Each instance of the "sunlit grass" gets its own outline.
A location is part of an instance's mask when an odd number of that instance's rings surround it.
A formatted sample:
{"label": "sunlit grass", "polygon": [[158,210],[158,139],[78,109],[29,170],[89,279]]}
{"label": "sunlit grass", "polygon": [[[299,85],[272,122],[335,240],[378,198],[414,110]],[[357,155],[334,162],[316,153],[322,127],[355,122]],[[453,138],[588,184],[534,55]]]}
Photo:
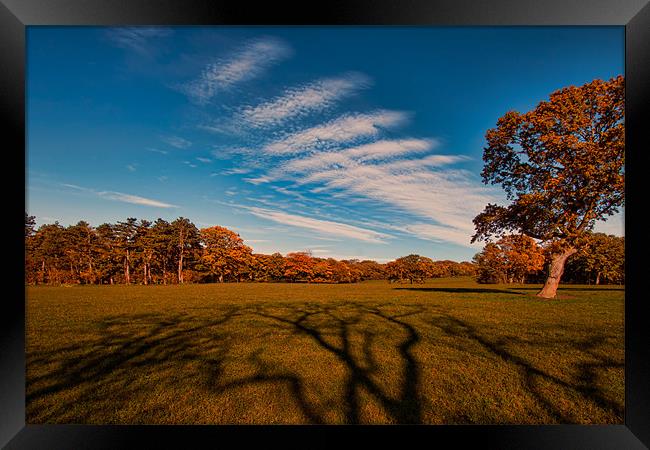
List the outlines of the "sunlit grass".
{"label": "sunlit grass", "polygon": [[372,282],[351,285],[251,284],[152,286],[28,287],[27,294],[27,423],[196,423],[217,424],[264,423],[623,423],[624,391],[623,287],[564,286],[555,300],[536,299],[534,285],[479,285],[468,279],[438,279],[417,286]]}

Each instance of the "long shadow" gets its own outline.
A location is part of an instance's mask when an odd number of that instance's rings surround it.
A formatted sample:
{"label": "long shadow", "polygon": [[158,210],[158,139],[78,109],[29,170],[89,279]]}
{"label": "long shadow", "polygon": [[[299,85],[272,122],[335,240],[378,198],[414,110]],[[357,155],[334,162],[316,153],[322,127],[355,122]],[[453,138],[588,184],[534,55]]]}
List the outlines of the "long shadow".
{"label": "long shadow", "polygon": [[[409,287],[400,287],[392,289],[399,290],[406,290],[420,292],[434,292],[457,293],[498,293],[502,294],[523,295],[527,295],[520,292],[515,292],[510,290],[506,290],[489,288],[433,288],[429,287],[425,288]],[[518,289],[517,287],[512,289]]]}
{"label": "long shadow", "polygon": [[214,363],[207,369],[205,382],[208,386],[211,392],[219,394],[230,390],[252,385],[266,384],[266,383],[287,385],[296,403],[302,412],[304,417],[312,424],[325,424],[326,422],[306,398],[304,384],[301,378],[292,373],[285,371],[278,373],[277,368],[272,369],[269,364],[263,361],[260,356],[262,350],[257,350],[250,355],[247,359],[255,365],[257,369],[255,375],[241,378],[225,383],[219,381],[221,377],[223,360]]}
{"label": "long shadow", "polygon": [[610,358],[601,356],[595,352],[595,347],[604,342],[606,336],[597,336],[574,343],[574,347],[596,359],[597,363],[581,363],[576,366],[579,371],[575,385],[535,367],[531,363],[507,350],[506,346],[510,340],[506,338],[495,342],[491,341],[479,333],[476,328],[466,322],[447,314],[430,320],[431,324],[440,329],[448,335],[460,338],[468,338],[476,342],[491,353],[501,358],[506,362],[519,368],[523,374],[525,387],[550,416],[560,423],[572,423],[576,421],[561,411],[554,402],[544,397],[537,385],[537,380],[542,379],[577,393],[601,408],[612,412],[619,417],[623,417],[624,405],[606,398],[605,394],[596,387],[597,369],[610,368],[622,368],[623,364]]}
{"label": "long shadow", "polygon": [[[371,307],[348,303],[345,308],[356,307],[352,318],[343,318],[335,308],[330,306],[311,305],[301,308],[295,308],[293,317],[278,316],[259,309],[254,314],[285,324],[298,333],[308,336],[323,349],[337,357],[346,367],[348,374],[344,389],[345,393],[344,406],[345,422],[349,424],[361,423],[359,395],[362,388],[376,398],[393,420],[402,424],[415,424],[422,423],[421,401],[418,390],[419,371],[416,360],[411,353],[412,346],[419,341],[420,337],[414,327],[399,319],[406,316],[421,313],[422,309],[405,314],[392,316],[382,311],[379,306]],[[371,342],[373,334],[369,330],[364,330],[364,341],[362,345],[363,356],[356,359],[351,350],[350,334],[354,325],[359,324],[364,315],[371,315],[400,326],[407,333],[407,337],[396,347],[403,362],[400,392],[396,399],[392,397],[371,377],[378,369],[371,352]],[[326,315],[331,320],[321,329],[308,323],[309,319],[320,315]],[[340,345],[335,345],[325,340],[324,331],[335,329],[340,340]]]}
{"label": "long shadow", "polygon": [[[363,405],[360,399],[361,389],[376,398],[393,421],[400,423],[422,423],[421,400],[419,396],[419,370],[411,349],[420,339],[416,329],[404,320],[406,316],[420,314],[422,308],[403,314],[390,314],[383,309],[383,305],[363,305],[347,303],[336,306],[315,304],[247,306],[235,307],[215,312],[216,317],[199,317],[188,314],[150,314],[110,316],[95,325],[99,337],[45,351],[33,352],[28,355],[28,372],[55,365],[41,375],[28,375],[28,390],[26,398],[29,416],[41,421],[60,421],[67,417],[69,405],[50,405],[45,412],[33,410],[35,401],[60,394],[72,395],[76,403],[83,405],[85,413],[74,412],[74,422],[79,423],[96,420],[107,400],[107,391],[115,394],[111,400],[116,406],[140,395],[146,387],[141,384],[142,369],[154,372],[165,364],[185,361],[195,363],[204,374],[203,387],[216,394],[248,385],[270,383],[287,387],[293,401],[300,409],[307,422],[317,424],[327,423],[324,413],[308,401],[303,376],[264,361],[263,352],[266,348],[259,349],[247,357],[255,371],[254,375],[222,382],[229,340],[236,336],[222,327],[231,321],[259,317],[268,319],[260,329],[261,336],[280,330],[307,335],[324,350],[336,356],[346,366],[347,374],[343,381],[344,399],[334,405],[342,408],[346,423],[361,423]],[[376,334],[365,325],[371,317],[399,327],[406,336],[394,345],[400,359],[396,364],[401,376],[401,385],[397,395],[391,395],[372,377],[383,368],[373,357],[372,349]],[[361,354],[356,356],[351,347],[358,342],[351,334],[361,332]],[[179,380],[158,379],[157,383],[169,383],[172,389]],[[328,341],[332,333],[340,339],[336,344]],[[316,325],[309,321],[314,318],[320,319]]]}
{"label": "long shadow", "polygon": [[[614,288],[592,287],[575,287],[564,285],[560,285],[558,288],[558,292],[564,290],[587,291],[625,291],[625,288]],[[512,289],[522,290],[526,290],[539,291],[541,288],[541,284],[540,287],[517,287]]]}
{"label": "long shadow", "polygon": [[[331,405],[309,401],[305,374],[282,367],[282,358],[272,360],[264,356],[278,332],[305,336],[321,350],[332,355],[343,364],[346,374],[342,380],[331,378],[330,383],[342,383],[344,396],[333,404],[342,411],[345,423],[354,424],[363,422],[362,393],[370,394],[393,423],[423,424],[422,372],[412,350],[422,339],[422,323],[453,337],[459,351],[470,352],[462,340],[470,339],[492,354],[521,370],[523,385],[550,417],[559,422],[573,422],[572,418],[560,409],[557,402],[544,396],[539,383],[545,381],[576,393],[601,408],[622,417],[623,405],[608,398],[596,385],[602,369],[623,367],[622,363],[602,354],[601,346],[607,337],[602,335],[569,343],[595,361],[574,365],[577,375],[569,382],[535,367],[532,363],[508,350],[510,344],[541,346],[555,344],[561,341],[530,342],[507,337],[496,341],[485,336],[478,328],[431,305],[399,305],[400,313],[390,311],[396,304],[347,302],[335,304],[309,303],[290,303],[238,306],[216,309],[207,315],[171,314],[122,315],[109,317],[95,325],[100,338],[68,345],[46,352],[35,352],[28,355],[28,367],[58,365],[38,377],[28,376],[27,406],[38,400],[70,390],[77,390],[76,401],[84,405],[86,412],[75,419],[79,424],[96,418],[107,391],[125,390],[121,398],[116,391],[116,406],[145,392],[146,385],[130,385],[138,380],[138,368],[153,371],[170,362],[191,363],[197,367],[198,386],[208,393],[219,394],[246,386],[271,384],[285,388],[307,422],[317,424],[327,423],[325,408]],[[238,329],[254,325],[261,347],[243,356],[253,367],[254,374],[226,381],[224,375],[232,340],[240,338]],[[390,367],[380,364],[372,353],[380,334],[391,333],[391,347],[399,357],[393,363],[400,382],[396,391],[389,391],[377,376]],[[62,420],[69,405],[60,405],[39,416],[48,420]],[[191,380],[160,380],[173,386]],[[465,423],[471,419],[461,415],[450,419]],[[436,288],[400,288],[411,290],[427,290]],[[416,318],[418,327],[408,318]]]}
{"label": "long shadow", "polygon": [[[114,382],[111,376],[115,371],[122,370],[125,377],[118,381],[126,388],[133,380],[129,374],[135,368],[153,366],[174,360],[195,360],[201,358],[193,338],[201,331],[224,324],[236,315],[236,309],[228,309],[221,318],[206,320],[198,320],[184,314],[166,315],[112,316],[97,324],[97,328],[104,336],[87,347],[88,343],[73,344],[46,353],[40,352],[36,358],[28,358],[28,369],[36,364],[58,363],[58,367],[38,377],[28,376],[28,391],[26,397],[27,405],[38,399],[70,389],[79,390],[78,402],[92,401],[103,384],[110,380]],[[150,327],[147,332],[137,335],[133,332],[125,332],[123,328],[141,330],[139,326],[143,328]],[[45,387],[30,390],[29,385],[50,381]],[[61,412],[61,407],[47,415],[51,417]],[[213,347],[219,344],[218,336],[214,336]],[[202,353],[207,349],[203,346]]]}

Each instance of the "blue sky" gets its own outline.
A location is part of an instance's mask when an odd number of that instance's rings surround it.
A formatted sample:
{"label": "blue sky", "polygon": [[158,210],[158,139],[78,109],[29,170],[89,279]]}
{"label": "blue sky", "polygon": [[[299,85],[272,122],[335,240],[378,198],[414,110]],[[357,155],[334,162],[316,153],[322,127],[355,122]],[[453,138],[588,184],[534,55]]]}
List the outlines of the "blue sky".
{"label": "blue sky", "polygon": [[[200,227],[220,225],[236,230],[257,253],[311,250],[314,256],[388,260],[414,252],[437,259],[469,260],[483,246],[471,243],[472,219],[489,202],[506,203],[501,189],[483,185],[480,178],[485,133],[507,110],[527,111],[557,89],[624,74],[624,27],[443,27],[144,27],[122,28],[90,27],[27,27],[27,210],[42,224],[57,220],[65,226],[85,219],[93,225],[134,217],[146,219],[187,217]],[[597,226],[596,230],[623,235],[623,213]]]}

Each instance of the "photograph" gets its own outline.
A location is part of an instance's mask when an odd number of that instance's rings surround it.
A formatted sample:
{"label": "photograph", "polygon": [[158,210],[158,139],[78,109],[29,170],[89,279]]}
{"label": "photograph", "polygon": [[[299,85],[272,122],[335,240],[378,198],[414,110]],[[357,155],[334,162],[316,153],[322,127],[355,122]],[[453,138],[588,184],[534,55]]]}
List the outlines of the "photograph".
{"label": "photograph", "polygon": [[624,425],[626,403],[625,292],[625,138],[626,28],[622,26],[179,26],[27,26],[25,30],[25,424],[378,425],[544,425],[549,424]]}

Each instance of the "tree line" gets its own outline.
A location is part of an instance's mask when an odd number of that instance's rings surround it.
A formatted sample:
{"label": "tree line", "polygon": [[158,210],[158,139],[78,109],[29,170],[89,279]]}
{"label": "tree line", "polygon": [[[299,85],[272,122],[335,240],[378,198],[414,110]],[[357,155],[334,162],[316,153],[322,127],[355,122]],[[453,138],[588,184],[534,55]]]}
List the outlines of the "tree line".
{"label": "tree line", "polygon": [[[308,252],[261,254],[253,251],[236,232],[220,226],[199,229],[188,219],[181,217],[170,223],[160,218],[154,222],[132,218],[114,224],[106,223],[95,228],[84,221],[65,227],[56,222],[35,228],[35,217],[25,214],[26,283],[33,284],[166,284],[218,282],[275,282],[352,283],[367,280],[387,280],[391,282],[421,283],[430,278],[473,276],[480,283],[539,283],[544,281],[554,253],[552,245],[542,246],[527,235],[506,235],[494,243],[490,242],[470,261],[435,260],[414,253],[384,264],[369,260],[342,260],[315,257]],[[563,276],[567,282],[586,284],[623,284],[625,280],[624,237],[589,232],[585,234],[580,252],[567,262]]]}
{"label": "tree line", "polygon": [[57,222],[36,227],[35,217],[25,213],[25,281],[30,284],[169,284],[215,282],[297,282],[320,283],[352,283],[365,280],[384,280],[415,283],[422,282],[427,278],[476,275],[476,266],[473,262],[437,261],[418,255],[410,255],[382,264],[372,260],[342,260],[315,257],[308,252],[261,254],[253,251],[236,232],[220,226],[198,229],[189,219],[181,217],[171,222],[160,219],[153,222],[131,218],[113,224],[105,223],[95,227],[84,221],[65,227]]}

